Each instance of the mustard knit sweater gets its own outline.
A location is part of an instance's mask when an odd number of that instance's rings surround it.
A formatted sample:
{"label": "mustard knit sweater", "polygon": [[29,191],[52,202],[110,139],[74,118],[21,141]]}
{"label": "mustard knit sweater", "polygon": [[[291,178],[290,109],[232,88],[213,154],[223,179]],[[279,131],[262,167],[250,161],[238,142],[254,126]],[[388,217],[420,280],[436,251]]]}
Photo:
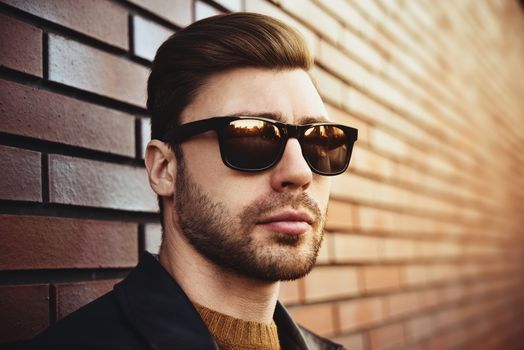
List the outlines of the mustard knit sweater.
{"label": "mustard knit sweater", "polygon": [[278,334],[276,325],[274,321],[270,324],[260,323],[252,321],[246,321],[229,316],[215,311],[200,305],[194,304],[201,317],[216,341],[221,350],[280,350]]}

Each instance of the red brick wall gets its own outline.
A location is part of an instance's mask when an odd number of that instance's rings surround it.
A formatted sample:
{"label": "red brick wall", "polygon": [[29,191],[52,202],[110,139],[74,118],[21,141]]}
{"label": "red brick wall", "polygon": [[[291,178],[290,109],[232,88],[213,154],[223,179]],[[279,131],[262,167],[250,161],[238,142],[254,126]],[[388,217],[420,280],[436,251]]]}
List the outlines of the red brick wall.
{"label": "red brick wall", "polygon": [[518,349],[524,347],[524,236],[524,99],[523,69],[524,49],[524,11],[517,1],[343,0],[216,0],[44,1],[2,0],[0,6],[0,173],[0,343],[21,341],[107,291],[137,263],[140,250],[158,250],[159,230],[156,200],[147,182],[141,156],[150,131],[145,106],[145,84],[154,50],[169,34],[195,20],[221,12],[245,10],[270,14],[296,26],[304,35],[317,58],[313,76],[334,120],[359,127],[359,140],[349,172],[334,181],[327,234],[316,269],[303,280],[284,283],[281,296],[299,321],[321,334],[344,343],[351,349]]}

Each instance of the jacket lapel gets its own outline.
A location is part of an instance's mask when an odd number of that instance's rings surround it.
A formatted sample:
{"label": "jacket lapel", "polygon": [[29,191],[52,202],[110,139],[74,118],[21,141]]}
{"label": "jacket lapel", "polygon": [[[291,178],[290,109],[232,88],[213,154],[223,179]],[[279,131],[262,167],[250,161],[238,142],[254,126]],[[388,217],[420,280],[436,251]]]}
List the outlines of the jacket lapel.
{"label": "jacket lapel", "polygon": [[218,349],[214,340],[192,304],[177,283],[152,255],[148,253],[144,253],[138,266],[120,283],[115,286],[114,290],[120,307],[135,330],[144,337],[152,349],[162,350],[173,349],[173,345],[183,349]]}
{"label": "jacket lapel", "polygon": [[280,344],[282,349],[288,349],[292,350],[299,349],[310,349],[306,344],[305,340],[299,328],[288,313],[284,306],[279,302],[277,302],[275,312],[273,317],[278,329]]}

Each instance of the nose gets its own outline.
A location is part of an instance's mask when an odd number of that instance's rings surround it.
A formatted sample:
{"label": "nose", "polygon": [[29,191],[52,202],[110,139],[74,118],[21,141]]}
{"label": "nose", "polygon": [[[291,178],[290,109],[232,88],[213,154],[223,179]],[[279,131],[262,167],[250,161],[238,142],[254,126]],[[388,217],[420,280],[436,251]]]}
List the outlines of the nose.
{"label": "nose", "polygon": [[288,139],[288,140],[282,157],[271,173],[271,187],[277,192],[282,192],[298,190],[304,191],[310,186],[313,176],[312,172],[304,157],[303,158],[301,147],[297,139],[293,138]]}

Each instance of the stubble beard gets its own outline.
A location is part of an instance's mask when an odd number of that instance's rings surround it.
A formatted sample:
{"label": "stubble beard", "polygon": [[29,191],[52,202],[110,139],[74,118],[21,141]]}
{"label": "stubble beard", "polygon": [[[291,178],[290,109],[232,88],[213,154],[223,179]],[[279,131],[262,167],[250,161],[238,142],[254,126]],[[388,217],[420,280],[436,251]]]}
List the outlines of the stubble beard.
{"label": "stubble beard", "polygon": [[[232,215],[224,204],[207,196],[199,186],[191,180],[186,172],[183,160],[179,159],[177,166],[176,193],[174,208],[178,218],[178,223],[183,235],[196,251],[209,261],[220,267],[244,276],[264,281],[275,281],[294,280],[302,277],[309,273],[315,264],[323,237],[323,230],[325,222],[325,213],[322,213],[317,204],[307,194],[275,193],[255,201],[247,206],[236,216]],[[314,216],[311,232],[295,235],[273,232],[268,232],[266,237],[256,240],[253,234],[258,219],[279,209],[290,206],[295,209],[304,208],[309,210]]]}

